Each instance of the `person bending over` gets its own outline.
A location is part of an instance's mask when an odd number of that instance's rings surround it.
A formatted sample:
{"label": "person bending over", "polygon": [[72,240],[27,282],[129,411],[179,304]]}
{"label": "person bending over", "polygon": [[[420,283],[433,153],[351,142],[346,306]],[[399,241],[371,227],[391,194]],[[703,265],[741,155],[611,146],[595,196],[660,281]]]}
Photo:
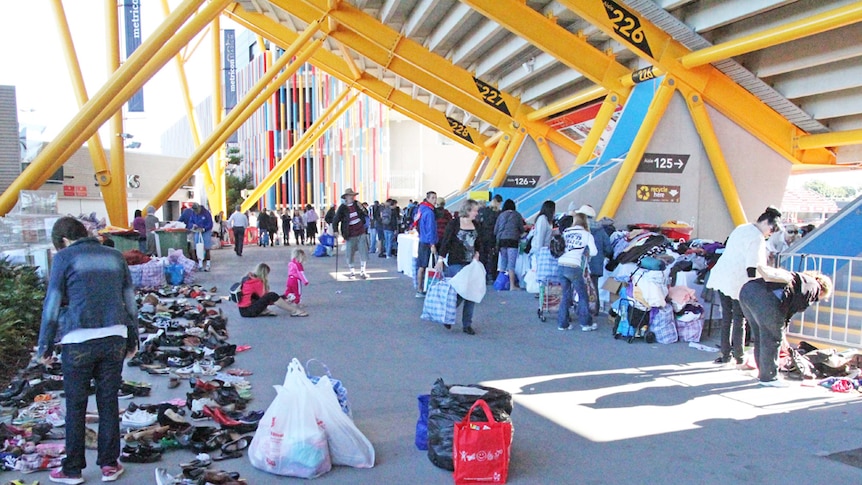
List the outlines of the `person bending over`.
{"label": "person bending over", "polygon": [[260,263],[242,281],[242,296],[238,304],[239,313],[242,317],[249,318],[261,316],[271,316],[275,314],[269,310],[269,306],[274,305],[287,311],[291,317],[304,317],[309,315],[294,304],[287,301],[274,292],[269,291],[268,276],[271,268],[265,263]]}

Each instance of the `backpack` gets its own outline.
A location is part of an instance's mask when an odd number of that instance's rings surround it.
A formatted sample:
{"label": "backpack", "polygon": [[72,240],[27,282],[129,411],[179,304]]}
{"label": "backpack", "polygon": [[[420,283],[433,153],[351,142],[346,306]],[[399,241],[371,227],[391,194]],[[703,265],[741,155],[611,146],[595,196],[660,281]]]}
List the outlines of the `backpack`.
{"label": "backpack", "polygon": [[248,277],[244,277],[240,282],[235,283],[231,285],[229,292],[229,299],[231,302],[238,303],[240,302],[243,296],[242,288]]}
{"label": "backpack", "polygon": [[551,254],[554,258],[559,259],[566,251],[566,245],[565,240],[561,234],[555,232],[552,236],[549,245],[549,249]]}
{"label": "backpack", "polygon": [[383,225],[388,228],[390,226],[392,214],[392,208],[388,205],[384,205],[380,211],[380,218]]}

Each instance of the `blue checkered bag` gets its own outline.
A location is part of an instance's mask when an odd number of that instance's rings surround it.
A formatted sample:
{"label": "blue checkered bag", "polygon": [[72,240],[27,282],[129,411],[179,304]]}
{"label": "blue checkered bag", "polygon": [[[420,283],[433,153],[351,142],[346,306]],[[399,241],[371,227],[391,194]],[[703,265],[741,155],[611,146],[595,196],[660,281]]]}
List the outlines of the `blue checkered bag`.
{"label": "blue checkered bag", "polygon": [[674,343],[678,341],[678,335],[672,305],[667,304],[663,307],[655,307],[650,310],[650,318],[649,329],[655,334],[657,343],[666,344]]}
{"label": "blue checkered bag", "polygon": [[308,370],[313,362],[319,363],[324,369],[325,375],[329,378],[338,401],[339,405],[344,413],[348,416],[352,418],[352,413],[350,404],[347,395],[347,391],[343,384],[340,380],[333,378],[329,368],[325,364],[317,359],[312,358],[307,361],[305,368],[307,376],[312,383],[317,384],[322,376],[313,376]]}
{"label": "blue checkered bag", "polygon": [[539,248],[537,259],[537,266],[536,275],[537,281],[541,284],[551,281],[556,281],[558,277],[558,260],[551,255],[550,251],[547,247]]}
{"label": "blue checkered bag", "polygon": [[454,288],[450,284],[448,279],[434,279],[434,280],[429,288],[425,298],[421,319],[443,324],[454,324],[456,318],[457,294]]}

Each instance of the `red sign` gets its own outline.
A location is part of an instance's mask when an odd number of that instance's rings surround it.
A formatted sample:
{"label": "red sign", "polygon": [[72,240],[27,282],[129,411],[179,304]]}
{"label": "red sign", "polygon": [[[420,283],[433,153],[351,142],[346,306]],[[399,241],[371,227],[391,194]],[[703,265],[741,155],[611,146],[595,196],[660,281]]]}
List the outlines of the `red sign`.
{"label": "red sign", "polygon": [[74,195],[77,197],[87,197],[87,186],[75,186],[75,191]]}
{"label": "red sign", "polygon": [[75,186],[63,185],[63,195],[66,196],[71,197],[75,196]]}

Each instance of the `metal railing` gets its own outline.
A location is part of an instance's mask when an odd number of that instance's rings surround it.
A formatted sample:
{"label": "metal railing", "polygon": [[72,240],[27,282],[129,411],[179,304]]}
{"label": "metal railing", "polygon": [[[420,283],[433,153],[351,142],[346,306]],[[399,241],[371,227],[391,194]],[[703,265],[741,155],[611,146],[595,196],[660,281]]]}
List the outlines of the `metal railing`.
{"label": "metal railing", "polygon": [[832,296],[826,301],[821,301],[810,307],[804,312],[793,317],[788,328],[788,336],[804,340],[811,339],[837,346],[858,348],[862,347],[862,258],[841,257],[826,255],[800,254],[791,254],[780,257],[780,267],[797,272],[811,270],[818,271],[830,277],[834,286]]}

